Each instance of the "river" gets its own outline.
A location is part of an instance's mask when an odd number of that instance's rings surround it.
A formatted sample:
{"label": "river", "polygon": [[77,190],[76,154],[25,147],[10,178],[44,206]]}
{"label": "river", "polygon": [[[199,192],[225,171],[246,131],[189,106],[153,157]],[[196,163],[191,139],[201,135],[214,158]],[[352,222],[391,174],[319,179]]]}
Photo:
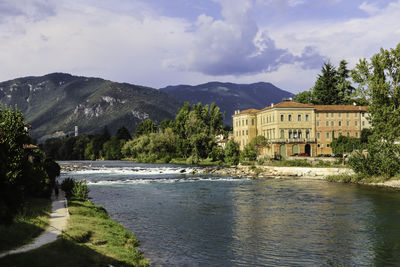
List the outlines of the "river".
{"label": "river", "polygon": [[62,176],[88,180],[90,191],[89,196],[95,204],[106,208],[111,217],[133,232],[141,242],[140,249],[150,261],[152,266],[400,266],[400,193],[377,188],[304,179],[236,179],[232,177],[215,177],[208,175],[190,175],[191,167],[183,166],[148,164],[114,161],[76,162],[74,164],[92,165],[88,168],[62,174]]}

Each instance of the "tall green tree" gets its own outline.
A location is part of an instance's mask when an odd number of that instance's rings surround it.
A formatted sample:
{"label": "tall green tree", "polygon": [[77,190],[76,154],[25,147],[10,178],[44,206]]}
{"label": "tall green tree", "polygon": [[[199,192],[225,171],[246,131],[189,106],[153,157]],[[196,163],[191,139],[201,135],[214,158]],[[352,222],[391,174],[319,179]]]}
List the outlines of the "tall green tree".
{"label": "tall green tree", "polygon": [[390,177],[396,174],[400,173],[400,146],[394,142],[400,140],[400,42],[396,48],[388,50],[382,49],[369,60],[361,59],[352,72],[353,81],[358,84],[358,91],[362,93],[369,102],[368,110],[369,114],[369,118],[372,128],[372,134],[368,139],[368,154],[359,153],[352,157],[349,163],[356,172],[369,175],[380,175]]}
{"label": "tall green tree", "polygon": [[337,104],[341,104],[344,105],[348,104],[352,104],[354,95],[355,88],[352,86],[350,81],[349,80],[350,75],[350,70],[348,70],[347,65],[348,64],[345,60],[341,60],[343,61],[340,61],[339,66],[337,72],[337,84],[336,86],[338,95]]}
{"label": "tall green tree", "polygon": [[321,72],[322,72],[318,77],[314,87],[313,88],[313,103],[320,105],[329,105],[338,104],[338,94],[337,83],[338,81],[337,72],[333,64],[328,62],[323,65]]}
{"label": "tall green tree", "polygon": [[135,137],[143,135],[146,135],[151,133],[155,133],[157,130],[157,125],[150,119],[146,119],[138,124],[138,125],[135,132]]}
{"label": "tall green tree", "polygon": [[295,95],[294,100],[295,101],[301,103],[307,104],[308,103],[313,103],[313,94],[312,90],[308,90],[310,91],[304,91],[299,93]]}

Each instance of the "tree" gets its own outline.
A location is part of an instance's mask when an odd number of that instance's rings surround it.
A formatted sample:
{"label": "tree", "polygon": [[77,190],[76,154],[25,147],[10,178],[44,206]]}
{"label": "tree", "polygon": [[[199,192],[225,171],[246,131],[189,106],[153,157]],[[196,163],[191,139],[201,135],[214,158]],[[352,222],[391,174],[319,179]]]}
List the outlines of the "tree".
{"label": "tree", "polygon": [[352,72],[353,81],[358,84],[357,90],[369,103],[368,110],[370,123],[372,127],[372,133],[368,140],[368,154],[359,153],[353,156],[349,162],[352,167],[356,172],[369,175],[380,175],[390,177],[396,174],[400,173],[400,152],[399,145],[394,143],[400,138],[400,42],[395,49],[386,50],[382,49],[369,60],[361,59]]}
{"label": "tree", "polygon": [[116,137],[119,140],[124,140],[126,141],[131,139],[131,136],[128,129],[123,126],[117,130]]}
{"label": "tree", "polygon": [[391,143],[400,138],[400,42],[395,49],[385,50],[381,48],[380,53],[376,54],[368,61],[365,59],[360,60],[352,72],[353,81],[358,84],[358,91],[365,95],[369,102],[369,106],[368,111],[370,115],[370,121],[373,131],[373,136],[379,139],[385,140]]}
{"label": "tree", "polygon": [[301,92],[295,95],[294,100],[297,102],[306,104],[309,103],[313,103],[313,94],[311,90],[307,91]]}
{"label": "tree", "polygon": [[352,99],[354,92],[355,88],[352,86],[350,81],[348,80],[350,71],[346,68],[348,63],[344,60],[343,60],[339,62],[339,67],[337,71],[337,83],[336,88],[338,93],[338,97],[337,104],[341,104],[345,105],[348,104],[352,104],[353,100]]}
{"label": "tree", "polygon": [[266,138],[263,136],[260,135],[255,137],[249,142],[250,146],[254,147],[255,150],[258,158],[259,154],[260,156],[260,151],[262,148],[266,148],[269,147],[267,138]]}
{"label": "tree", "polygon": [[137,129],[136,127],[135,137],[143,135],[148,135],[146,134],[154,133],[157,131],[157,127],[155,123],[150,119],[146,119],[138,124]]}
{"label": "tree", "polygon": [[226,144],[225,153],[225,162],[228,164],[233,165],[237,165],[239,162],[239,154],[240,156],[239,144],[232,140],[231,140]]}
{"label": "tree", "polygon": [[319,75],[314,87],[313,88],[313,103],[320,105],[327,105],[338,104],[338,100],[337,77],[337,72],[334,66],[329,62],[323,64],[321,72],[323,74]]}

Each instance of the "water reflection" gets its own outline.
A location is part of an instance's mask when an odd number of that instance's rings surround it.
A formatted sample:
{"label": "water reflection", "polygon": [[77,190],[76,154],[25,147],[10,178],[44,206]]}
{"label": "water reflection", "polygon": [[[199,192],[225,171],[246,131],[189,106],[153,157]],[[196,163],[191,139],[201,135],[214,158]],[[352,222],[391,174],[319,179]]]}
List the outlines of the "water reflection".
{"label": "water reflection", "polygon": [[[400,261],[400,201],[399,194],[365,187],[316,181],[294,180],[260,180],[204,179],[194,180],[176,179],[160,165],[148,173],[153,182],[147,183],[135,183],[136,180],[143,179],[143,173],[139,175],[127,174],[125,169],[118,170],[118,163],[113,163],[112,175],[108,176],[106,171],[102,173],[101,179],[94,172],[87,174],[86,179],[98,182],[90,185],[90,195],[96,204],[104,206],[113,218],[121,222],[143,242],[141,248],[154,266],[337,266],[396,266]],[[112,182],[108,184],[100,182],[102,178]],[[123,168],[131,167],[125,162]],[[82,178],[82,173],[75,176]],[[172,182],[164,182],[170,178]]]}

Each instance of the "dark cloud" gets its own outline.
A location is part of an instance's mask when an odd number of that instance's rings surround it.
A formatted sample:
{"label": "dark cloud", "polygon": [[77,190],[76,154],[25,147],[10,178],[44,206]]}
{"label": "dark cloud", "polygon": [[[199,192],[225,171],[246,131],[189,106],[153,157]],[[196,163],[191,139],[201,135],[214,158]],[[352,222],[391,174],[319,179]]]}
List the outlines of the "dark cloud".
{"label": "dark cloud", "polygon": [[0,23],[7,19],[13,17],[21,16],[26,18],[30,20],[36,21],[44,19],[50,16],[54,16],[56,14],[56,10],[55,3],[51,1],[45,0],[5,0],[0,2]]}
{"label": "dark cloud", "polygon": [[198,71],[204,74],[216,76],[223,75],[236,75],[236,76],[278,71],[279,67],[285,64],[291,64],[300,63],[303,69],[312,69],[319,68],[326,59],[314,48],[309,46],[305,47],[301,55],[296,55],[292,53],[287,49],[277,47],[274,40],[270,38],[266,32],[261,32],[256,23],[252,18],[251,7],[239,9],[229,5],[229,1],[220,0],[223,8],[224,20],[216,20],[207,16],[200,16],[196,25],[195,35],[195,41],[184,64],[188,69]]}

